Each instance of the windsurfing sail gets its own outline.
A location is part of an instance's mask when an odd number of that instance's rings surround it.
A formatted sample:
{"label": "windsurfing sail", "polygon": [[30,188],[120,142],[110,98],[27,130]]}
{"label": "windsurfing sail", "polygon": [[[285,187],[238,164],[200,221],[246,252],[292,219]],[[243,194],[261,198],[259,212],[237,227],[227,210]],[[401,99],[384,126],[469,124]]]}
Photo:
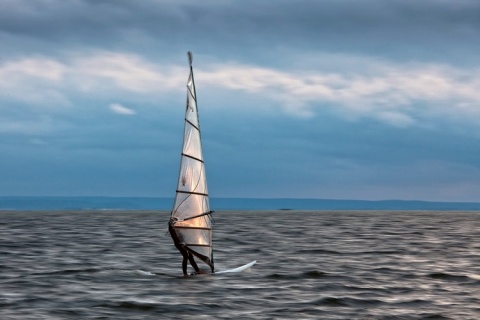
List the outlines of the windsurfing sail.
{"label": "windsurfing sail", "polygon": [[187,84],[187,97],[185,114],[183,144],[181,155],[180,167],[175,199],[171,217],[173,224],[173,229],[181,243],[190,252],[213,269],[212,232],[212,226],[210,206],[202,150],[201,138],[196,96],[192,64],[192,53],[188,52],[190,68],[190,72]]}

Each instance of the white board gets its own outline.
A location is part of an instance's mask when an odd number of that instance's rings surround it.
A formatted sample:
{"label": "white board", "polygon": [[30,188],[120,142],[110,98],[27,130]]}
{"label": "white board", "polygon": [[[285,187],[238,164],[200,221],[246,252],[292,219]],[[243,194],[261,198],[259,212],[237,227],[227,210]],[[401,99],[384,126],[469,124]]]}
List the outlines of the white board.
{"label": "white board", "polygon": [[232,273],[245,271],[247,269],[253,266],[256,262],[257,261],[253,261],[249,263],[239,267],[232,269],[224,270],[213,273],[215,274]]}

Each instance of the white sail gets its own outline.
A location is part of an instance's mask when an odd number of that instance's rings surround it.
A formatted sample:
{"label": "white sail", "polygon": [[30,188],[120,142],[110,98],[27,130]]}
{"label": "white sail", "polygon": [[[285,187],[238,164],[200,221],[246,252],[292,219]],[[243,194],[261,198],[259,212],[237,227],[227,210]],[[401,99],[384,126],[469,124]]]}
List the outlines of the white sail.
{"label": "white sail", "polygon": [[190,67],[190,72],[187,84],[187,98],[185,118],[183,144],[180,165],[180,169],[173,210],[172,211],[171,218],[176,221],[173,227],[176,234],[181,241],[191,253],[208,265],[213,268],[212,235],[212,227],[206,177],[202,151],[200,129],[192,64],[192,54],[188,52]]}

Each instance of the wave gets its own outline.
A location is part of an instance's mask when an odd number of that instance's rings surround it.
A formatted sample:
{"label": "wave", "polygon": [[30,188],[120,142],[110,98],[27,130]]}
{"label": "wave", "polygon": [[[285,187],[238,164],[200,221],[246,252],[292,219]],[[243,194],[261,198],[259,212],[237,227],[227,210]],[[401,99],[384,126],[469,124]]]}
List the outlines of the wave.
{"label": "wave", "polygon": [[314,270],[310,270],[312,271],[307,271],[299,273],[289,274],[284,274],[274,273],[267,276],[267,278],[276,279],[287,279],[285,280],[294,279],[318,279],[329,275],[325,272]]}
{"label": "wave", "polygon": [[81,269],[73,269],[59,270],[53,271],[41,272],[31,273],[31,275],[68,275],[72,274],[89,273],[95,273],[107,270],[108,269],[100,268],[85,268]]}
{"label": "wave", "polygon": [[[450,273],[440,272],[434,272],[436,273],[431,273],[427,275],[429,278],[445,280],[452,281],[458,281],[462,282],[471,280],[473,279],[468,276],[464,275],[448,274]],[[477,280],[478,282],[478,278],[473,280]]]}
{"label": "wave", "polygon": [[320,305],[339,307],[363,307],[376,305],[385,303],[384,301],[376,299],[363,299],[348,297],[325,297],[317,300],[315,304]]}

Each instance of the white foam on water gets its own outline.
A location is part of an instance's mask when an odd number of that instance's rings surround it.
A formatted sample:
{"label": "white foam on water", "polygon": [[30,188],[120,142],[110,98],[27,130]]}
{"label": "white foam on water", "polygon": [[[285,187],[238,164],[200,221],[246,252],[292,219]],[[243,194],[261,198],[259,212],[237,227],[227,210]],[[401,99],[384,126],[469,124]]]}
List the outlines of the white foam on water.
{"label": "white foam on water", "polygon": [[134,271],[141,275],[150,276],[155,276],[155,274],[148,271],[138,270],[136,270]]}

